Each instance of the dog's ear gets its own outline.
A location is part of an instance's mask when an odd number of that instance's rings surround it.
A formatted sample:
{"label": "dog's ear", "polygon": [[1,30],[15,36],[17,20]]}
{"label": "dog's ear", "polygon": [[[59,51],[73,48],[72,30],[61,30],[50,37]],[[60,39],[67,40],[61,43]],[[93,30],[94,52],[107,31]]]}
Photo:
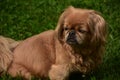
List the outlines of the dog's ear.
{"label": "dog's ear", "polygon": [[63,32],[64,28],[63,30],[64,20],[66,17],[67,16],[71,13],[74,8],[73,6],[69,6],[69,7],[65,9],[63,13],[61,15],[58,21],[56,29],[55,28],[56,34],[57,36],[59,41],[62,41],[63,36]]}
{"label": "dog's ear", "polygon": [[[92,39],[91,40],[92,42],[97,44],[98,45],[100,45],[105,44],[106,40],[107,29],[106,28],[106,23],[102,16],[101,17],[100,13],[93,10],[90,11],[89,21],[90,23],[89,28],[90,26],[93,30],[92,31]],[[98,43],[99,43],[100,44],[98,44]]]}

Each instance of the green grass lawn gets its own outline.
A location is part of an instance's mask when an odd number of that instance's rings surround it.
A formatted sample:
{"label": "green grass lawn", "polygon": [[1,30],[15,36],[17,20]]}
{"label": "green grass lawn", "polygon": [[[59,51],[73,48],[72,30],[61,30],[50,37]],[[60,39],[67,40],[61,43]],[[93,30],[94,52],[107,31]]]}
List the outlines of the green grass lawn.
{"label": "green grass lawn", "polygon": [[[31,36],[37,34],[46,30],[53,29],[56,27],[57,22],[60,15],[64,10],[67,7],[71,5],[75,6],[76,7],[92,9],[96,10],[102,13],[102,15],[105,19],[108,25],[108,37],[107,42],[105,55],[103,60],[103,64],[101,64],[99,69],[94,73],[91,75],[90,80],[120,80],[120,1],[118,0],[0,0],[0,35],[4,35],[5,36],[10,37],[16,40],[21,40]],[[7,75],[0,77],[0,80],[23,80],[20,78],[16,78],[14,79]]]}

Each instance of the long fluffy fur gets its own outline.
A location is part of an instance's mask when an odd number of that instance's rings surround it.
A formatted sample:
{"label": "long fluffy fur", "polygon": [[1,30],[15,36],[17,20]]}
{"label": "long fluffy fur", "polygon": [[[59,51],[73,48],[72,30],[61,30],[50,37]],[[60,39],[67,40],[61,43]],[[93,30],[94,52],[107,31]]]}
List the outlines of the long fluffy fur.
{"label": "long fluffy fur", "polygon": [[91,34],[91,39],[89,39],[88,44],[84,49],[82,49],[81,54],[83,50],[83,52],[83,53],[85,57],[83,64],[84,68],[82,69],[86,69],[80,72],[86,73],[96,68],[102,61],[103,54],[105,49],[106,38],[107,34],[107,29],[105,20],[101,17],[99,12],[93,10],[89,10],[85,9],[75,8],[71,6],[65,10],[60,17],[58,23],[56,30],[58,33],[58,38],[62,43],[62,36],[63,38],[62,32],[63,34],[63,28],[60,26],[63,26],[65,18],[70,14],[73,12],[82,11],[80,12],[85,11],[83,12],[87,11],[89,14],[88,21],[86,21],[88,24]]}
{"label": "long fluffy fur", "polygon": [[[67,78],[71,72],[78,71],[84,74],[85,74],[92,71],[93,70],[102,62],[103,52],[104,54],[104,49],[106,38],[106,26],[105,21],[97,12],[93,10],[89,10],[85,9],[75,8],[71,6],[72,7],[67,8],[62,14],[59,19],[57,26],[55,30],[46,31],[44,32],[29,38],[16,45],[13,46],[10,45],[13,43],[17,44],[15,43],[17,42],[13,40],[9,40],[3,37],[0,38],[0,61],[0,69],[1,71],[4,70],[6,71],[8,67],[8,73],[14,77],[18,75],[19,75],[27,79],[31,79],[32,76],[44,77],[48,77],[49,76],[51,80],[67,80]],[[76,11],[81,12],[86,12],[88,15],[86,23],[88,24],[88,29],[89,27],[90,32],[88,40],[89,41],[84,44],[84,47],[73,47],[69,45],[65,42],[63,40],[64,37],[63,32],[64,31],[63,27],[64,21],[69,14],[76,12]],[[11,62],[11,66],[10,64]]]}
{"label": "long fluffy fur", "polygon": [[11,63],[13,59],[13,52],[11,52],[15,49],[14,48],[20,43],[10,38],[5,38],[7,37],[0,36],[0,72],[6,72]]}

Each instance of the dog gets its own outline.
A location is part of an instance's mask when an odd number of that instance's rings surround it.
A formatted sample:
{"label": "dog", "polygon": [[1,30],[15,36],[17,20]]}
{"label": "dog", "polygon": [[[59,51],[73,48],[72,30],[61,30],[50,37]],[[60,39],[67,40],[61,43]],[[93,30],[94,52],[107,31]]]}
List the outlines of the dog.
{"label": "dog", "polygon": [[[93,10],[77,8],[70,6],[62,13],[58,21],[58,23],[56,29],[43,32],[39,34],[26,39],[21,42],[12,48],[15,48],[11,51],[12,53],[7,52],[9,53],[6,54],[11,54],[13,55],[9,57],[13,57],[9,66],[3,65],[7,67],[8,67],[7,71],[11,76],[15,77],[19,75],[25,78],[26,79],[30,80],[32,76],[40,77],[43,78],[48,77],[52,80],[68,80],[68,77],[70,73],[75,72],[79,72],[85,75],[93,71],[101,64],[102,60],[102,58],[104,54],[106,39],[107,34],[106,23],[104,19],[100,14],[99,12]],[[0,53],[0,54],[4,54],[2,53]]]}

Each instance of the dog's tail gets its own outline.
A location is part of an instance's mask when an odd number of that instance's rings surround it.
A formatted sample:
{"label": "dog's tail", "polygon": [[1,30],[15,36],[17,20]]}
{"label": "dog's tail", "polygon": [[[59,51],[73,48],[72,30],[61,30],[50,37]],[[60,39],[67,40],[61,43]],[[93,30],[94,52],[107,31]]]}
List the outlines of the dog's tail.
{"label": "dog's tail", "polygon": [[7,37],[0,36],[0,73],[5,72],[6,72],[8,68],[13,60],[13,54],[12,54],[14,49],[15,49],[20,42],[21,41],[16,41],[10,38],[5,38]]}

